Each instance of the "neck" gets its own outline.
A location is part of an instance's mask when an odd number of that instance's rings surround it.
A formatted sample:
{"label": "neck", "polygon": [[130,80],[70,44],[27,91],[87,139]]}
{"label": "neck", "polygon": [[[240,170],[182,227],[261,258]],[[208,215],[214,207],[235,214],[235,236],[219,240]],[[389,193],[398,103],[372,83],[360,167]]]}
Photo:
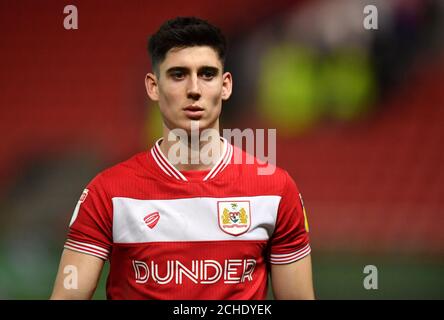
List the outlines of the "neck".
{"label": "neck", "polygon": [[224,144],[221,138],[218,130],[211,130],[211,136],[200,134],[200,131],[189,134],[185,137],[174,136],[177,138],[171,140],[172,135],[170,130],[164,126],[163,133],[163,139],[160,145],[160,148],[162,152],[174,166],[178,171],[185,171],[210,170],[220,158],[223,154]]}

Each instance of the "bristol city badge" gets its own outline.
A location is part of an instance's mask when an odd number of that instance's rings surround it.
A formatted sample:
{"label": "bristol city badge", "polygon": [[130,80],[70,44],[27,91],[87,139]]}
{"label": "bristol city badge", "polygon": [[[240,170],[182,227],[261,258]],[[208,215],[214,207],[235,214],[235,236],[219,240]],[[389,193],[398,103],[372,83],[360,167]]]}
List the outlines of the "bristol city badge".
{"label": "bristol city badge", "polygon": [[247,232],[251,224],[251,220],[250,201],[218,201],[218,220],[220,228],[225,232],[231,235],[237,236]]}

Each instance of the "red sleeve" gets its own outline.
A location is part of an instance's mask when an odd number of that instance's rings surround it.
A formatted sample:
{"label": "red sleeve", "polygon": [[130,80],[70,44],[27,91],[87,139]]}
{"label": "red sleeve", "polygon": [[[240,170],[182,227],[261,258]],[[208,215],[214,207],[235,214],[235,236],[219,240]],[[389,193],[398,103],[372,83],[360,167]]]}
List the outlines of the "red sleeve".
{"label": "red sleeve", "polygon": [[310,254],[311,250],[309,242],[308,228],[308,224],[306,220],[305,210],[302,202],[302,198],[296,185],[292,178],[285,171],[286,181],[279,207],[277,217],[275,230],[271,239],[270,258],[270,263],[275,264],[286,264],[294,262]]}
{"label": "red sleeve", "polygon": [[100,181],[100,176],[97,177],[91,181],[83,192],[75,208],[70,224],[67,240],[64,247],[68,249],[98,257],[105,260],[108,258],[112,245],[112,203]]}

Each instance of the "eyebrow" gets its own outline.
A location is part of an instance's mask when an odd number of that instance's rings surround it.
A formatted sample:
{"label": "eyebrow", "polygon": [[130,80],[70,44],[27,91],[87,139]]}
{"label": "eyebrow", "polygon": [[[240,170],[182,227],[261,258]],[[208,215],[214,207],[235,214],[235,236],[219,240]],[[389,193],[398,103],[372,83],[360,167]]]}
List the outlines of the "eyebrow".
{"label": "eyebrow", "polygon": [[[178,66],[174,66],[167,69],[166,72],[167,74],[171,74],[175,72],[180,72],[187,73],[191,70],[189,68],[185,67]],[[210,71],[217,75],[219,71],[219,69],[218,67],[210,66],[202,66],[198,68],[198,73],[206,71]]]}

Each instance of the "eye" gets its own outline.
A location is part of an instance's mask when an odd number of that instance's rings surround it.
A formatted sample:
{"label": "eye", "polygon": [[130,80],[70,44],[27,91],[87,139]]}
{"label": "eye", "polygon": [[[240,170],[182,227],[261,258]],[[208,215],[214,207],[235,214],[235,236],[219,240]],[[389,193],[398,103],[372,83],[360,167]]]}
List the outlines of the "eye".
{"label": "eye", "polygon": [[170,74],[170,76],[175,80],[180,80],[184,79],[185,75],[184,72],[179,71],[175,71]]}
{"label": "eye", "polygon": [[216,74],[214,71],[210,70],[206,70],[201,72],[201,77],[206,80],[210,80],[214,78]]}

